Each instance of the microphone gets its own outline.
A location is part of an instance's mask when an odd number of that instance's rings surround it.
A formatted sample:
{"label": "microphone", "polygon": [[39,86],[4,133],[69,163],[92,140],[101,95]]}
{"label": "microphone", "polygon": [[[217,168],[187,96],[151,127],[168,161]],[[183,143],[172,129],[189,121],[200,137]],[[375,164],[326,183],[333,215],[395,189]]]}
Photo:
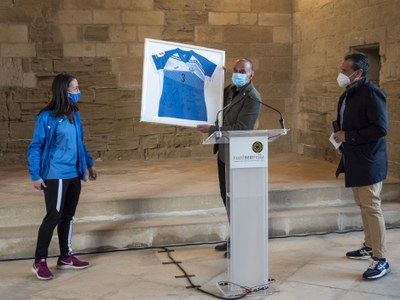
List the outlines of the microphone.
{"label": "microphone", "polygon": [[275,111],[276,112],[280,115],[279,124],[280,122],[281,129],[282,129],[286,130],[285,125],[284,119],[282,113],[280,111],[273,107],[263,102],[258,100],[251,97],[248,98],[253,99],[251,100],[255,101],[265,106],[270,109]]}

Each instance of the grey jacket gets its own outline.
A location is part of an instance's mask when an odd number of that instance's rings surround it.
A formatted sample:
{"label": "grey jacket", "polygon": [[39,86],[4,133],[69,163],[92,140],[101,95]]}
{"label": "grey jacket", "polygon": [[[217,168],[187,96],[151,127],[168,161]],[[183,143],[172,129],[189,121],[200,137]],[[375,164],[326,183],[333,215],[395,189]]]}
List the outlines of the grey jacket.
{"label": "grey jacket", "polygon": [[[241,89],[240,92],[235,95],[235,86],[232,84],[228,86],[224,89],[224,107],[230,103],[231,103],[223,112],[223,123],[220,127],[220,131],[245,130],[252,130],[255,124],[261,110],[261,104],[256,101],[261,101],[261,96],[255,88],[252,81]],[[228,146],[224,144],[216,144],[214,147],[214,153],[218,152],[219,158],[225,163],[225,148]],[[211,126],[209,130],[209,135],[216,131],[216,126]]]}

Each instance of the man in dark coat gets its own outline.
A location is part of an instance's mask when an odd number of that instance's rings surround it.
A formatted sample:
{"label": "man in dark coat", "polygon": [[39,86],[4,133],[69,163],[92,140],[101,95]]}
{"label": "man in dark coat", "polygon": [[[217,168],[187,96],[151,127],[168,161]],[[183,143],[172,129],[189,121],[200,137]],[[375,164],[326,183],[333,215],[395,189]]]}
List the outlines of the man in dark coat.
{"label": "man in dark coat", "polygon": [[[224,90],[224,100],[223,123],[219,130],[223,131],[242,130],[253,130],[261,109],[261,97],[251,81],[254,75],[253,66],[250,60],[242,58],[236,61],[233,69],[232,80],[232,84],[228,85]],[[225,154],[227,145],[219,144],[214,146],[214,153],[218,152],[218,160],[217,158],[220,192],[225,208],[227,205],[226,194],[225,165],[226,159]],[[217,130],[216,126],[200,125],[197,128],[200,132],[212,134]],[[227,244],[224,243],[214,247],[218,251],[227,251]],[[229,210],[227,212],[229,219]]]}
{"label": "man in dark coat", "polygon": [[334,135],[336,142],[342,143],[340,147],[342,158],[336,174],[344,172],[345,176],[345,185],[352,188],[355,201],[360,208],[364,231],[364,243],[362,248],[357,250],[348,252],[346,256],[352,259],[363,259],[372,257],[372,263],[362,276],[366,279],[374,279],[379,278],[390,272],[389,264],[386,259],[385,234],[385,222],[382,212],[380,195],[383,181],[387,174],[387,165],[386,138],[388,127],[388,116],[386,106],[386,98],[382,91],[367,79],[369,67],[368,57],[360,53],[353,53],[345,56],[337,80],[340,87],[345,87],[345,91],[339,99],[337,121],[339,129]]}

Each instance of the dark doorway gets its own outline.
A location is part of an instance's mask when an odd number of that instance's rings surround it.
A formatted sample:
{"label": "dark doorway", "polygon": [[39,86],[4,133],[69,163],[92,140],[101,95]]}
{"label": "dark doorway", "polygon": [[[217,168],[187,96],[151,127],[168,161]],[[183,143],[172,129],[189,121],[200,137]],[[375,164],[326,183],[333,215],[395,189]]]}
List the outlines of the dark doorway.
{"label": "dark doorway", "polygon": [[374,83],[378,86],[380,81],[379,79],[380,69],[381,67],[379,51],[379,44],[371,44],[367,45],[357,46],[350,47],[350,51],[353,52],[361,52],[367,55],[369,59],[370,65],[370,69],[368,75],[368,79]]}

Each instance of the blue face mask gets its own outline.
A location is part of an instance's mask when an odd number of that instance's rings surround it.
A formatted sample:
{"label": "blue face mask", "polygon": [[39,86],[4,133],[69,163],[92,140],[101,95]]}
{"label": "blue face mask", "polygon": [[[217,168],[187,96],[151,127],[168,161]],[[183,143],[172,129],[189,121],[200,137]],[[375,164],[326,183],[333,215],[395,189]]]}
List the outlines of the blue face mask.
{"label": "blue face mask", "polygon": [[68,92],[68,97],[73,103],[77,103],[79,101],[81,94],[80,92],[76,93],[72,93]]}
{"label": "blue face mask", "polygon": [[237,73],[233,73],[232,76],[232,82],[235,86],[240,87],[244,86],[247,82],[247,74]]}

